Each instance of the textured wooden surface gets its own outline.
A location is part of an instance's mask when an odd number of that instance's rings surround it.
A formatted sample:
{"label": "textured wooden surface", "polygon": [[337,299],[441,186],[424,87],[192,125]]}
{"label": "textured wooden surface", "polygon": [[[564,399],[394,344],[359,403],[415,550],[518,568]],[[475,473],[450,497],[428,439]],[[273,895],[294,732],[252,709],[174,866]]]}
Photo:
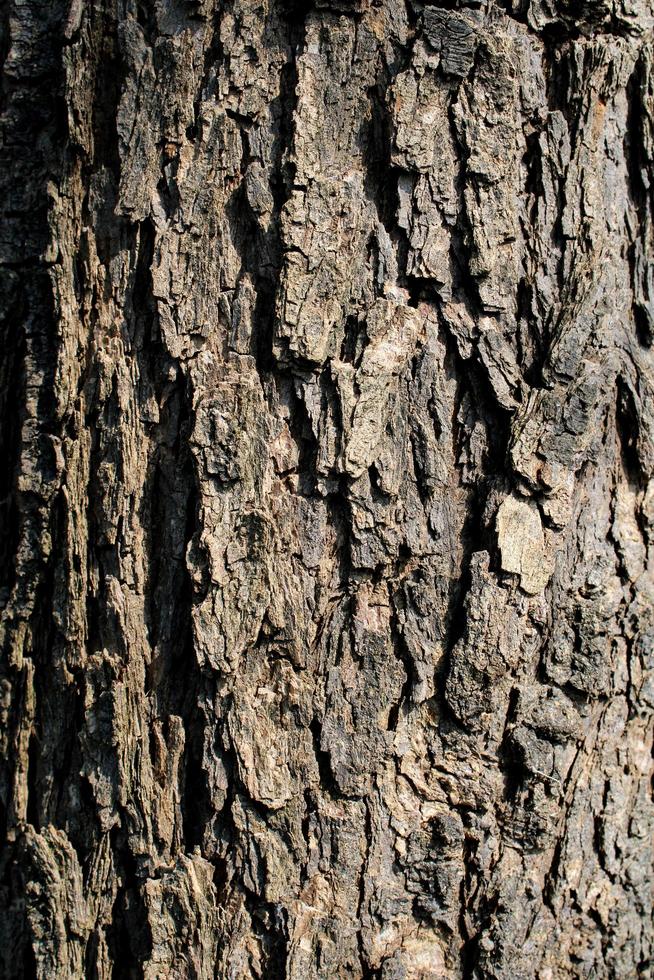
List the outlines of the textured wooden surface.
{"label": "textured wooden surface", "polygon": [[2,6],[1,278],[0,667],[0,971],[5,978],[323,978],[544,980],[652,976],[652,803],[654,444],[654,19],[651,0],[536,0],[438,5],[389,0],[148,0],[7,0]]}

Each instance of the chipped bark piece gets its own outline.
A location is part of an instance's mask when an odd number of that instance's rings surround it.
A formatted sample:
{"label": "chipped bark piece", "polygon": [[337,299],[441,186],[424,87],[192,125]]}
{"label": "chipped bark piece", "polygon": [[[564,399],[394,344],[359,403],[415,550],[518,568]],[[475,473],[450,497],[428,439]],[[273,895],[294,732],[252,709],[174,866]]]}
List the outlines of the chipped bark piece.
{"label": "chipped bark piece", "polygon": [[502,568],[506,571],[519,575],[521,587],[530,594],[538,594],[544,589],[551,575],[550,563],[546,548],[541,520],[537,508],[533,503],[510,495],[501,504],[496,517],[496,524]]}
{"label": "chipped bark piece", "polygon": [[476,42],[475,31],[469,20],[455,12],[428,6],[424,12],[424,27],[425,35],[429,42],[441,55],[441,67],[444,73],[451,76],[461,78],[465,77],[473,65]]}
{"label": "chipped bark piece", "polygon": [[[388,411],[402,374],[412,359],[422,324],[422,318],[418,312],[392,301],[379,300],[370,310],[366,326],[369,341],[363,352],[359,368],[351,380],[352,396],[345,395],[342,402],[346,440],[344,467],[348,473],[356,478],[376,460],[384,430],[389,422]],[[352,418],[348,426],[345,422],[348,415]]]}

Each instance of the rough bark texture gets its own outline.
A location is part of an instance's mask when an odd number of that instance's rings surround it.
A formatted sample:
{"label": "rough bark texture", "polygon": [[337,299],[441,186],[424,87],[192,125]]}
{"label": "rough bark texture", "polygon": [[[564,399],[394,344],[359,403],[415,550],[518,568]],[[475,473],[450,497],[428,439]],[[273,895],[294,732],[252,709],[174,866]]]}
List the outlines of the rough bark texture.
{"label": "rough bark texture", "polygon": [[654,481],[654,18],[650,0],[538,0],[436,5],[390,0],[5,0],[2,7],[1,459],[2,577],[0,947],[2,976],[52,978],[539,978],[651,976]]}

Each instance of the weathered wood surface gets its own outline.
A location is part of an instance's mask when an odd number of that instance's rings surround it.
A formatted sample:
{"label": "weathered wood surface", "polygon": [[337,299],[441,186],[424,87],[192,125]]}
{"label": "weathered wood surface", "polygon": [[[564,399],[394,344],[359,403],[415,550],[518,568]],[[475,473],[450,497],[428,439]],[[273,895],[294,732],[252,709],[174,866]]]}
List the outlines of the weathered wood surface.
{"label": "weathered wood surface", "polygon": [[6,978],[470,978],[651,977],[652,804],[654,443],[654,17],[650,0],[540,0],[434,5],[391,0],[149,0],[7,0],[2,6],[1,460],[2,575],[0,957]]}

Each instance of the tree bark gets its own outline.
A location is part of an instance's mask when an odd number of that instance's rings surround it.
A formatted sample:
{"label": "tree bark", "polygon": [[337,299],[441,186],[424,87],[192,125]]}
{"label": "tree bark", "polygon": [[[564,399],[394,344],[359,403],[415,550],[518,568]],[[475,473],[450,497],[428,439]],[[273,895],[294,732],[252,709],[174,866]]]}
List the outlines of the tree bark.
{"label": "tree bark", "polygon": [[654,14],[650,0],[523,0],[427,3],[382,0],[7,0],[2,9],[1,502],[0,954],[3,977],[74,978],[540,978],[652,976],[652,801],[654,457]]}

